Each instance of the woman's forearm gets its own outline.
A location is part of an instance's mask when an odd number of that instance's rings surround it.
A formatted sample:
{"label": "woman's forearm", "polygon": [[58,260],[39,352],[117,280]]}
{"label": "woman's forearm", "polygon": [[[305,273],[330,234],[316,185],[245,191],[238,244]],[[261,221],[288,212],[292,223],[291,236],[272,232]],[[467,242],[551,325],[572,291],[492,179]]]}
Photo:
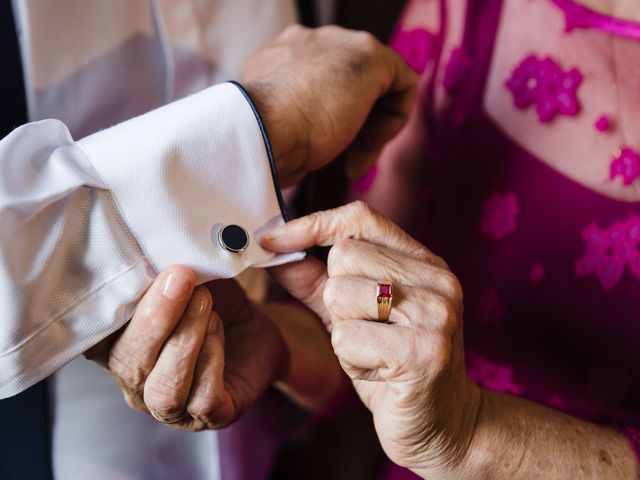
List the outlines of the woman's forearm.
{"label": "woman's forearm", "polygon": [[463,471],[461,478],[488,479],[572,479],[577,478],[612,479],[637,479],[639,474],[637,461],[630,446],[624,436],[610,428],[581,420],[520,398],[488,391],[483,391],[484,397],[480,416]]}

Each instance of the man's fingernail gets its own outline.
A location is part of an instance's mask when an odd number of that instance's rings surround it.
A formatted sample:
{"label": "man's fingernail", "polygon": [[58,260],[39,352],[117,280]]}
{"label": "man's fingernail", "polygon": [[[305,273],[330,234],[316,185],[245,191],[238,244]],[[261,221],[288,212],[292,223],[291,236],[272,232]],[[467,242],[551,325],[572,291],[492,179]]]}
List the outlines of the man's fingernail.
{"label": "man's fingernail", "polygon": [[162,287],[162,294],[166,297],[172,300],[178,300],[186,294],[190,286],[190,283],[188,279],[182,275],[171,271],[164,280]]}
{"label": "man's fingernail", "polygon": [[209,310],[210,296],[204,293],[199,287],[194,293],[190,301],[189,305],[187,309],[187,315],[192,316],[201,316],[205,311]]}

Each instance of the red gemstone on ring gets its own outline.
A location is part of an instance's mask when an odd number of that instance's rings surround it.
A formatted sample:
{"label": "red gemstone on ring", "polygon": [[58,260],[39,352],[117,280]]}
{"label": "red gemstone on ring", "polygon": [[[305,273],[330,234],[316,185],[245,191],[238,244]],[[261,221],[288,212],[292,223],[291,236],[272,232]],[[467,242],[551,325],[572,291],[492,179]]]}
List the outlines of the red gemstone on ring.
{"label": "red gemstone on ring", "polygon": [[378,286],[378,296],[384,298],[390,298],[392,295],[392,285],[388,283],[379,283]]}

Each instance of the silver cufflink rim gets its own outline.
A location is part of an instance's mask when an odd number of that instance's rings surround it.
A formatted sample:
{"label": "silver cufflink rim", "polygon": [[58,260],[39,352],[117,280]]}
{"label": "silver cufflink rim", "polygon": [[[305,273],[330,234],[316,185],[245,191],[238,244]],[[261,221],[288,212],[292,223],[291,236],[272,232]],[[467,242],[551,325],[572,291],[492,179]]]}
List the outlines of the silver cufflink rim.
{"label": "silver cufflink rim", "polygon": [[[250,237],[246,229],[240,225],[234,224],[228,224],[221,227],[218,232],[218,241],[221,247],[231,253],[237,254],[241,253],[247,249],[249,245],[250,241]],[[228,227],[235,227],[239,228],[243,231],[245,235],[247,240],[245,244],[242,248],[238,249],[232,247],[226,244],[226,243],[223,239],[223,231]]]}

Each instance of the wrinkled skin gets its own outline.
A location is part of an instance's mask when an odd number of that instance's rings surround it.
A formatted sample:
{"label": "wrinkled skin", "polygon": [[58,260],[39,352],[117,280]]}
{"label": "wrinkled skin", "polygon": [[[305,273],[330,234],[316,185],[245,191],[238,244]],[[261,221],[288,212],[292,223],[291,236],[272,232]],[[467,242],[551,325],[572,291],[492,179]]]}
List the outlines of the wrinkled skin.
{"label": "wrinkled skin", "polygon": [[323,167],[344,151],[347,157],[348,173],[354,178],[363,175],[377,158],[384,144],[399,132],[410,115],[413,105],[417,77],[399,56],[368,33],[349,30],[334,26],[310,29],[295,25],[288,28],[272,43],[252,56],[247,63],[240,80],[256,103],[267,128],[282,183],[289,186],[299,180],[308,172]]}
{"label": "wrinkled skin", "polygon": [[[274,277],[293,294],[319,314],[332,334],[332,344],[343,368],[351,378],[360,397],[373,414],[378,435],[387,454],[395,462],[416,471],[431,472],[443,471],[463,462],[472,439],[482,397],[481,391],[467,376],[465,371],[462,332],[462,291],[456,278],[449,270],[445,262],[388,220],[374,212],[361,201],[337,209],[313,214],[293,221],[267,234],[262,241],[264,247],[277,252],[295,251],[315,245],[332,246],[326,266],[312,257],[299,264],[286,265],[272,269]],[[377,322],[376,283],[379,279],[391,281],[394,286],[394,303],[388,323]]]}
{"label": "wrinkled skin", "polygon": [[[259,398],[265,389],[282,375],[286,365],[288,352],[279,331],[269,319],[253,307],[238,284],[234,280],[218,281],[194,288],[194,273],[184,267],[174,266],[162,272],[140,302],[131,321],[118,332],[86,352],[85,356],[106,368],[122,390],[129,406],[136,410],[151,414],[156,418],[177,428],[195,431],[221,428],[230,424]],[[170,275],[180,275],[189,285],[178,298],[169,298],[163,294],[162,287]],[[216,312],[212,310],[212,291],[214,296]]]}

